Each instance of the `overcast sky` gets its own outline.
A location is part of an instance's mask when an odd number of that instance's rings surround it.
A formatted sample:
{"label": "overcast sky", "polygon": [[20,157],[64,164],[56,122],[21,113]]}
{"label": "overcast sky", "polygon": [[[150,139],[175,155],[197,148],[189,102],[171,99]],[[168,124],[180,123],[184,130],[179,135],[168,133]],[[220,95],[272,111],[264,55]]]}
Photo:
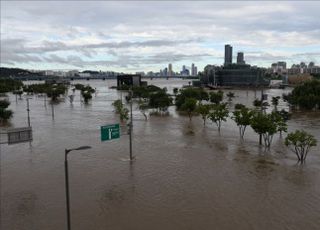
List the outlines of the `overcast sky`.
{"label": "overcast sky", "polygon": [[270,66],[272,62],[285,61],[289,64],[313,61],[320,66],[320,2],[251,1],[247,2],[192,1],[167,1],[163,2],[151,1],[136,2],[88,1],[73,2],[59,1],[1,1],[1,66],[26,68],[31,69],[75,69],[110,70],[127,72],[146,71],[158,71],[172,62],[174,71],[180,71],[182,65],[190,66],[194,62],[201,71],[206,64],[223,64],[224,44],[229,43],[233,46],[235,61],[236,51],[244,51],[246,62],[253,65]]}

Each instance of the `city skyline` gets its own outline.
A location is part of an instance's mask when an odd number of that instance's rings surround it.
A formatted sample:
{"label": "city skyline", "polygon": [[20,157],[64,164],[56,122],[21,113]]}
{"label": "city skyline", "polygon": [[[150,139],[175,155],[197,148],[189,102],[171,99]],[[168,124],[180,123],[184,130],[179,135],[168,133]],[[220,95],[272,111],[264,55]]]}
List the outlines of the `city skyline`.
{"label": "city skyline", "polygon": [[[262,4],[258,2],[164,2],[116,2],[29,2],[23,5],[16,2],[1,1],[1,67],[17,67],[29,69],[77,69],[112,70],[122,72],[151,71],[157,71],[170,63],[175,67],[195,63],[200,71],[208,64],[222,65],[224,61],[224,44],[230,44],[234,47],[232,60],[236,60],[238,52],[244,52],[247,64],[269,67],[274,62],[283,61],[287,62],[288,66],[302,61],[320,63],[320,27],[318,17],[319,2],[266,2]],[[67,7],[71,11],[64,11]]]}

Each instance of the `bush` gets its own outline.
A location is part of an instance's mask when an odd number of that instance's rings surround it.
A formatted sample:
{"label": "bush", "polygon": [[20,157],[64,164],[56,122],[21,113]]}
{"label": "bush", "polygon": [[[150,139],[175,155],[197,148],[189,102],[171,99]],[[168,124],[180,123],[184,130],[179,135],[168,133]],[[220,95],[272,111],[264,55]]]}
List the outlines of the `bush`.
{"label": "bush", "polygon": [[182,105],[184,104],[187,98],[192,98],[200,102],[203,100],[209,101],[209,96],[207,92],[200,88],[191,88],[191,87],[189,88],[181,89],[179,94],[176,97],[175,105],[176,105],[178,110],[180,110]]}
{"label": "bush", "polygon": [[292,92],[287,95],[283,95],[283,99],[288,102],[291,106],[298,106],[303,109],[309,110],[316,109],[316,108],[320,109],[320,81],[318,80],[311,80],[313,81],[308,81],[301,85],[295,87]]}
{"label": "bush", "polygon": [[302,130],[296,130],[295,132],[289,133],[285,140],[285,146],[294,147],[290,149],[295,153],[297,157],[299,162],[303,163],[306,159],[308,153],[311,147],[316,146],[317,142],[317,140],[310,134]]}
{"label": "bush", "polygon": [[0,93],[5,93],[10,92],[15,90],[19,90],[23,85],[23,83],[22,82],[18,80],[8,79],[0,79]]}
{"label": "bush", "polygon": [[158,110],[162,111],[166,111],[169,106],[172,105],[172,99],[166,92],[162,91],[158,91],[158,92],[150,94],[149,105],[150,108],[155,108]]}
{"label": "bush", "polygon": [[223,92],[219,90],[218,92],[210,92],[210,100],[212,103],[219,104],[223,99]]}
{"label": "bush", "polygon": [[1,122],[5,122],[12,117],[13,113],[11,110],[7,110],[7,109],[10,104],[10,102],[6,100],[0,100],[0,120]]}
{"label": "bush", "polygon": [[4,109],[8,108],[8,107],[10,104],[10,102],[6,100],[0,100],[0,108]]}

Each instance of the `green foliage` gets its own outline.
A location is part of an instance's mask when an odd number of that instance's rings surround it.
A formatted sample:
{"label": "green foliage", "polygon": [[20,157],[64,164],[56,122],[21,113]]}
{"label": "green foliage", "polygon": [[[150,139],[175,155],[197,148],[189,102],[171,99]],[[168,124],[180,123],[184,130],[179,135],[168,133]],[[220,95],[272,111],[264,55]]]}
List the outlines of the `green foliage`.
{"label": "green foliage", "polygon": [[5,122],[12,117],[13,113],[11,110],[7,110],[7,109],[10,104],[10,102],[6,100],[0,100],[0,122]]}
{"label": "green foliage", "polygon": [[232,118],[236,123],[239,128],[240,137],[243,139],[245,131],[247,126],[251,124],[252,119],[254,115],[254,111],[249,109],[244,106],[237,106],[240,107],[240,108],[233,112],[233,116]]}
{"label": "green foliage", "polygon": [[15,90],[19,90],[23,85],[24,84],[20,81],[11,79],[0,79],[0,93],[4,93],[13,91]]}
{"label": "green foliage", "polygon": [[320,80],[320,73],[312,73],[314,74],[310,74],[312,75],[314,79]]}
{"label": "green foliage", "polygon": [[263,102],[264,101],[258,100],[260,99],[256,99],[253,101],[253,105],[256,107],[261,107]]}
{"label": "green foliage", "polygon": [[196,111],[197,107],[197,100],[194,98],[186,98],[186,99],[184,103],[181,107],[181,111],[183,111],[187,112],[188,115],[190,120],[191,121],[193,113]]}
{"label": "green foliage", "polygon": [[112,104],[115,108],[116,113],[119,114],[120,121],[122,122],[129,119],[129,110],[123,106],[125,105],[120,101],[122,100],[115,100]]}
{"label": "green foliage", "polygon": [[173,91],[174,95],[177,95],[178,91],[179,91],[178,88],[175,87],[174,89],[173,87]]}
{"label": "green foliage", "polygon": [[303,109],[311,110],[316,108],[320,109],[320,81],[318,80],[313,80],[305,82],[303,84],[295,87],[292,92],[287,95],[283,95],[284,100],[286,100],[290,105],[294,106],[298,106]]}
{"label": "green foliage", "polygon": [[288,112],[283,109],[280,111],[276,111],[283,119],[284,121],[288,121],[291,117],[292,114]]}
{"label": "green foliage", "polygon": [[150,86],[136,86],[132,87],[133,98],[140,98],[147,99],[149,98],[151,94],[161,91],[162,91],[166,92],[166,88],[162,89],[159,87],[152,85],[148,85]]}
{"label": "green foliage", "polygon": [[120,121],[122,122],[129,119],[129,110],[127,108],[123,108],[120,113],[119,116],[120,114]]}
{"label": "green foliage", "polygon": [[295,132],[289,133],[287,137],[285,139],[285,145],[290,147],[291,150],[295,153],[297,157],[299,162],[303,163],[305,161],[310,148],[317,145],[317,141],[314,137],[314,136],[302,130],[296,130]]}
{"label": "green foliage", "polygon": [[260,112],[255,112],[253,116],[250,124],[253,130],[257,133],[263,136],[265,147],[270,147],[272,140],[274,134],[278,131],[277,126],[278,125],[274,122],[273,115],[269,114],[265,114]]}
{"label": "green foliage", "polygon": [[229,101],[233,100],[231,99],[235,97],[235,96],[233,92],[229,92],[227,95]]}
{"label": "green foliage", "polygon": [[206,122],[206,121],[210,113],[211,107],[213,107],[209,104],[202,104],[200,103],[197,107],[196,112],[200,114],[203,120],[203,123],[205,126]]}
{"label": "green foliage", "polygon": [[23,93],[23,91],[21,90],[16,90],[12,92],[13,94],[18,95],[19,95],[19,97],[20,99]]}
{"label": "green foliage", "polygon": [[67,88],[65,85],[61,84],[32,84],[30,85],[26,85],[23,87],[23,91],[28,93],[28,94],[32,93],[31,94],[37,93],[35,94],[42,94],[46,93],[48,97],[50,97],[52,101],[56,101],[60,95],[66,94]]}
{"label": "green foliage", "polygon": [[229,115],[229,112],[227,108],[227,104],[225,103],[221,103],[223,104],[215,104],[212,106],[212,110],[209,114],[209,117],[211,121],[215,122],[218,127],[218,131],[220,132],[221,126],[222,121],[226,121]]}
{"label": "green foliage", "polygon": [[273,104],[276,109],[279,104],[279,101],[280,97],[278,96],[274,97],[272,97],[272,106]]}
{"label": "green foliage", "polygon": [[83,98],[85,103],[87,104],[88,103],[91,98],[92,100],[92,93],[96,92],[95,91],[95,89],[94,89],[88,85],[89,86],[85,86],[81,91],[81,94]]}
{"label": "green foliage", "polygon": [[179,93],[176,97],[175,104],[176,105],[178,110],[180,110],[182,105],[184,104],[187,98],[192,98],[200,102],[203,100],[209,100],[209,96],[207,92],[200,88],[196,88],[188,87],[190,88],[181,89]]}
{"label": "green foliage", "polygon": [[156,109],[164,112],[165,111],[166,111],[169,106],[172,105],[172,99],[165,91],[161,90],[154,93],[150,94],[149,101],[149,107],[153,108],[157,108]]}
{"label": "green foliage", "polygon": [[145,118],[146,121],[148,117],[147,116],[146,111],[147,111],[149,107],[147,102],[145,101],[147,100],[139,100],[138,103],[138,108]]}
{"label": "green foliage", "polygon": [[236,103],[238,104],[235,104],[234,108],[237,110],[239,110],[243,108],[246,108],[246,106],[242,104]]}
{"label": "green foliage", "polygon": [[115,100],[112,104],[115,108],[116,113],[120,113],[120,112],[123,107],[123,102],[122,104],[121,100]]}
{"label": "green foliage", "polygon": [[268,105],[269,106],[268,102],[263,102],[263,100],[256,99],[253,101],[253,105],[257,108],[262,108],[264,111]]}
{"label": "green foliage", "polygon": [[11,103],[7,100],[0,100],[0,108],[4,109],[8,108],[8,107],[10,104]]}
{"label": "green foliage", "polygon": [[82,84],[78,84],[80,83],[74,85],[76,90],[83,90],[85,86]]}
{"label": "green foliage", "polygon": [[218,90],[220,91],[216,92],[210,92],[210,100],[212,103],[219,104],[223,99],[223,91]]}
{"label": "green foliage", "polygon": [[76,90],[80,90],[81,92],[81,96],[83,97],[84,101],[87,104],[88,103],[91,98],[92,100],[92,93],[95,93],[95,89],[93,88],[89,85],[85,86],[86,85],[80,84],[79,83],[74,85]]}
{"label": "green foliage", "polygon": [[85,103],[87,104],[88,103],[91,98],[92,100],[92,96],[91,93],[86,91],[82,91],[81,95],[82,95],[83,98]]}
{"label": "green foliage", "polygon": [[1,122],[5,122],[10,119],[13,115],[13,112],[11,110],[7,110],[2,108],[0,108],[0,120]]}
{"label": "green foliage", "polygon": [[270,114],[272,121],[273,119],[274,124],[276,124],[277,128],[277,132],[281,132],[280,133],[281,136],[282,132],[287,132],[287,127],[286,120],[281,116],[279,112],[273,112]]}

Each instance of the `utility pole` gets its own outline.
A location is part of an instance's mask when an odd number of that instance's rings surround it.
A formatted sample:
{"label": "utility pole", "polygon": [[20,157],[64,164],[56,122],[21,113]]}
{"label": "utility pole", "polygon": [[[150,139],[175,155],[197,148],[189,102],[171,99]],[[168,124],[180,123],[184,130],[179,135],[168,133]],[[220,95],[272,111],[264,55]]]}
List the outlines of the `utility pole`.
{"label": "utility pole", "polygon": [[27,113],[28,123],[28,127],[30,127],[30,114],[29,101],[30,98],[26,98],[27,102]]}
{"label": "utility pole", "polygon": [[[263,89],[262,87],[261,94],[261,113],[263,113]],[[259,137],[259,144],[262,145],[262,134],[260,134]]]}
{"label": "utility pole", "polygon": [[67,156],[70,151],[71,150],[65,149],[65,159],[64,163],[65,167],[65,181],[66,195],[66,199],[67,215],[67,229],[70,230],[71,230],[70,209],[70,204],[69,186],[68,167],[68,163]]}
{"label": "utility pole", "polygon": [[130,88],[130,114],[129,135],[129,139],[130,155],[130,161],[134,160],[133,159],[132,148],[132,138],[133,122],[132,106],[132,98],[133,94],[132,92],[132,88]]}
{"label": "utility pole", "polygon": [[53,101],[51,101],[51,105],[52,113],[52,118],[54,121],[54,110]]}

